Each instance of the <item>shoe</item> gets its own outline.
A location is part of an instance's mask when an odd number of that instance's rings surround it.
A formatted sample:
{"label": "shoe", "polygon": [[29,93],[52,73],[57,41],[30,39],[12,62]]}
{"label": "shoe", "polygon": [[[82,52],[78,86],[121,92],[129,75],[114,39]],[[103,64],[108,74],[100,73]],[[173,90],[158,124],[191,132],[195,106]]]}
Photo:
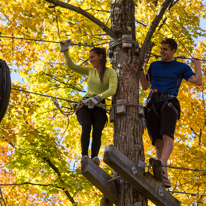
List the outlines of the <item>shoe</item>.
{"label": "shoe", "polygon": [[171,181],[167,178],[164,176],[163,177],[163,182],[165,186],[165,188],[170,188],[171,186]]}
{"label": "shoe", "polygon": [[152,166],[153,164],[153,162],[158,162],[159,164],[157,165],[162,166],[163,174],[167,173],[165,172],[164,163],[160,160],[154,157],[151,157],[149,160],[150,165]]}
{"label": "shoe", "polygon": [[92,160],[98,167],[100,165],[100,161],[98,157],[96,155]]}
{"label": "shoe", "polygon": [[85,156],[82,156],[81,161],[81,165],[82,163],[82,161],[87,158],[89,157],[87,155],[83,155]]}

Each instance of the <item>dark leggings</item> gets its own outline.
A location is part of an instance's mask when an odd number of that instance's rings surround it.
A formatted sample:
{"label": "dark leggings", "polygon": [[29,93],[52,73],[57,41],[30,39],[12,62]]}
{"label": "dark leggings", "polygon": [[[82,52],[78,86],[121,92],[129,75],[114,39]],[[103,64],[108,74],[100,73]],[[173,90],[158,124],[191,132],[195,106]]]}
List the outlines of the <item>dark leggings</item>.
{"label": "dark leggings", "polygon": [[86,106],[82,108],[77,112],[77,117],[78,121],[82,127],[81,141],[82,155],[82,156],[87,155],[88,155],[88,149],[90,141],[90,137],[91,127],[93,124],[93,131],[92,136],[93,140],[92,143],[91,158],[98,156],[99,151],[101,146],[101,137],[102,131],[107,120],[107,117],[106,112],[104,109],[97,107],[92,108],[94,109],[88,109]]}

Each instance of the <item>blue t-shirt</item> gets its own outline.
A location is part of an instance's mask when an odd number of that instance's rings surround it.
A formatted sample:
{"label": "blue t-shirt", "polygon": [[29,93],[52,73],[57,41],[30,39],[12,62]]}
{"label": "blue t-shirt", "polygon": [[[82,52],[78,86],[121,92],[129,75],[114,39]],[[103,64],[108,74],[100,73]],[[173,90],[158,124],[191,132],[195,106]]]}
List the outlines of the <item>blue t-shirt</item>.
{"label": "blue t-shirt", "polygon": [[184,63],[178,62],[174,60],[170,62],[160,61],[156,61],[152,63],[151,64],[148,71],[149,77],[150,77],[151,89],[157,89],[160,93],[165,94],[170,94],[176,96],[178,95],[178,92],[182,79],[188,80],[194,73],[190,67],[186,64]]}

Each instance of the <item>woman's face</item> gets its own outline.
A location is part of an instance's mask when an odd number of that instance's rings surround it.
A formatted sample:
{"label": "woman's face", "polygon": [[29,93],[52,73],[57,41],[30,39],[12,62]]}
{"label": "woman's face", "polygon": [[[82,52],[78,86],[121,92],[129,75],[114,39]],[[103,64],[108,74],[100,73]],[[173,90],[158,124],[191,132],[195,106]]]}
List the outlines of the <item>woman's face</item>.
{"label": "woman's face", "polygon": [[96,54],[94,51],[90,51],[89,56],[90,62],[94,68],[100,69],[101,66],[101,62],[102,54],[100,55]]}

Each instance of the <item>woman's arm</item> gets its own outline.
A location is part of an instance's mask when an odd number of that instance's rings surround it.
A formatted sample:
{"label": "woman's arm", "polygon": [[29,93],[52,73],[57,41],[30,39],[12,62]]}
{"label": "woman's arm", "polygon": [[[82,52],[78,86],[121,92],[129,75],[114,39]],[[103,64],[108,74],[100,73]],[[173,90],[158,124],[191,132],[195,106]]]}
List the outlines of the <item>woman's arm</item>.
{"label": "woman's arm", "polygon": [[107,98],[108,97],[113,96],[116,92],[117,88],[117,84],[118,80],[117,79],[117,75],[114,69],[111,69],[109,77],[109,87],[106,91],[101,94],[98,95],[103,99]]}
{"label": "woman's arm", "polygon": [[64,55],[66,63],[68,68],[80,74],[87,75],[89,74],[90,67],[84,67],[74,64],[71,59],[69,55],[68,51],[64,51]]}

